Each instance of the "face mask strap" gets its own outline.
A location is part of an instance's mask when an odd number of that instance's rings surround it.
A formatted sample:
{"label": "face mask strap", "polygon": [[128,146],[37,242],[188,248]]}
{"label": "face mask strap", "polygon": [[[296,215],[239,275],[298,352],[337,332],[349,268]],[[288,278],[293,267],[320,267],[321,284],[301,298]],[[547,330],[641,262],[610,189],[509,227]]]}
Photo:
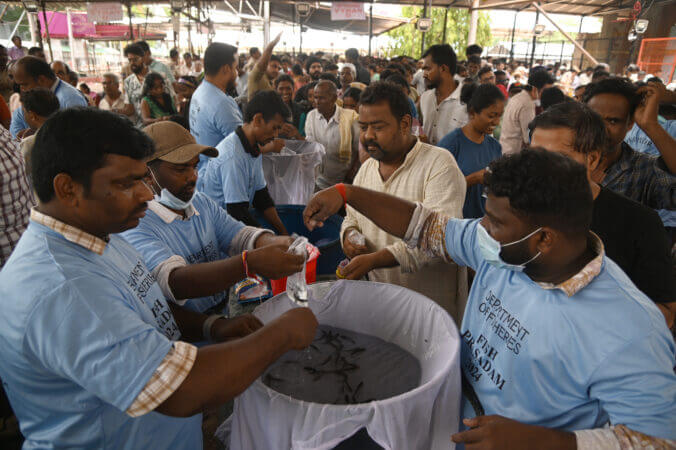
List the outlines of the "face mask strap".
{"label": "face mask strap", "polygon": [[520,243],[526,240],[531,237],[538,232],[542,230],[542,227],[540,227],[535,230],[529,234],[522,238],[516,241],[514,241],[510,243],[505,244],[501,244],[501,247],[506,247]]}

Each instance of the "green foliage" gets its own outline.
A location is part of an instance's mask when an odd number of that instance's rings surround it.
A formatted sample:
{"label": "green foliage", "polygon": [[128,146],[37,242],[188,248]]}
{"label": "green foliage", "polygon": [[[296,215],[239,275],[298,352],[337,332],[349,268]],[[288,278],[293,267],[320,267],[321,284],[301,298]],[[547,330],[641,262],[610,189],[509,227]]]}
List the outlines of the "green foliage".
{"label": "green foliage", "polygon": [[[416,58],[420,57],[422,33],[416,29],[415,23],[408,23],[386,33],[392,40],[389,47],[383,52],[386,57],[400,56],[404,55]],[[469,28],[470,15],[467,9],[450,8],[448,12],[446,28],[446,42],[452,46],[462,61],[464,55],[467,44],[467,39]],[[427,15],[432,19],[432,27],[425,35],[425,47],[427,48],[432,45],[442,43],[443,35],[445,8],[431,8],[431,14]],[[477,35],[477,43],[483,47],[491,45],[491,35],[489,19],[487,13],[479,12]],[[422,7],[402,7],[402,16],[408,18],[422,17]]]}

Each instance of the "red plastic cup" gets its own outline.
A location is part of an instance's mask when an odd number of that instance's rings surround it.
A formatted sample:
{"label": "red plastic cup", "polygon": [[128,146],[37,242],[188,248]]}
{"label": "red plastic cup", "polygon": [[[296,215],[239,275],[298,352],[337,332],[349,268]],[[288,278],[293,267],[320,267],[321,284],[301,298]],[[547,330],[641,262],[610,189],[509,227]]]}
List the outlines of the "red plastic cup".
{"label": "red plastic cup", "polygon": [[[316,281],[317,257],[314,257],[306,262],[306,283],[311,284]],[[273,295],[276,295],[286,291],[286,287],[287,281],[287,277],[282,278],[274,280],[270,280]]]}

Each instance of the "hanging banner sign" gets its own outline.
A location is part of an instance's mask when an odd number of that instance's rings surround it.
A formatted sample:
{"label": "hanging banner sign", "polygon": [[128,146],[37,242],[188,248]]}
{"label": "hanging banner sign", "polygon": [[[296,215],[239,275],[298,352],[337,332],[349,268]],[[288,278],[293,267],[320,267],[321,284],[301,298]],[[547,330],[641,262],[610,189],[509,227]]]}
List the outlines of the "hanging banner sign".
{"label": "hanging banner sign", "polygon": [[366,16],[363,3],[353,2],[333,2],[331,9],[331,21],[360,20],[366,20]]}
{"label": "hanging banner sign", "polygon": [[99,3],[87,3],[87,17],[90,22],[101,23],[105,23],[123,20],[124,17],[121,2],[111,2]]}

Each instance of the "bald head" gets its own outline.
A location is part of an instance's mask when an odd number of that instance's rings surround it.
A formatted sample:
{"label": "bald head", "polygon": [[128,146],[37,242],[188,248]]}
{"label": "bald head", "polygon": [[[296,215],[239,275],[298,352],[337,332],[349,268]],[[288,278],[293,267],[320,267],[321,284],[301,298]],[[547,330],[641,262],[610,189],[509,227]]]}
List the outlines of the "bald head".
{"label": "bald head", "polygon": [[68,77],[69,69],[68,67],[64,62],[56,60],[58,61],[53,61],[51,65],[51,68],[57,77],[64,81],[68,82],[67,75]]}
{"label": "bald head", "polygon": [[315,92],[326,89],[327,94],[332,95],[330,94],[337,95],[337,89],[336,84],[328,80],[320,80],[315,87]]}

